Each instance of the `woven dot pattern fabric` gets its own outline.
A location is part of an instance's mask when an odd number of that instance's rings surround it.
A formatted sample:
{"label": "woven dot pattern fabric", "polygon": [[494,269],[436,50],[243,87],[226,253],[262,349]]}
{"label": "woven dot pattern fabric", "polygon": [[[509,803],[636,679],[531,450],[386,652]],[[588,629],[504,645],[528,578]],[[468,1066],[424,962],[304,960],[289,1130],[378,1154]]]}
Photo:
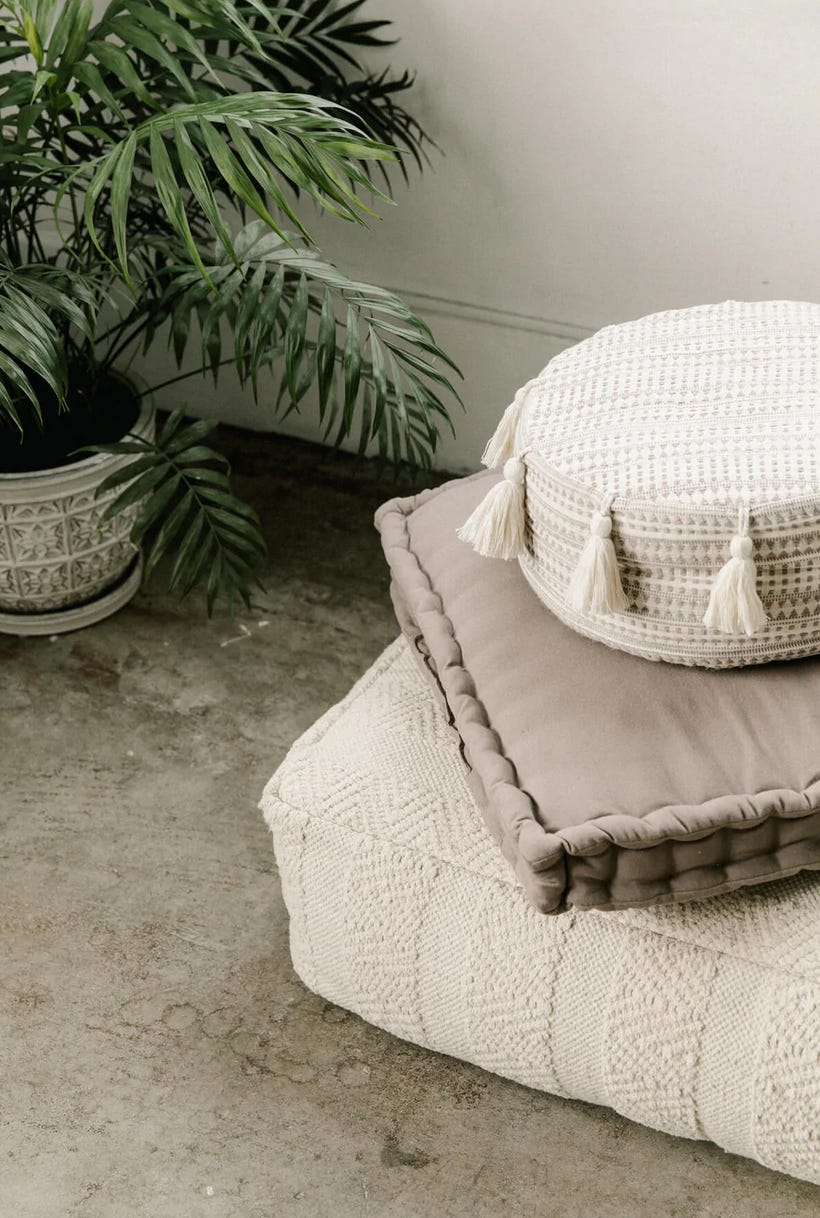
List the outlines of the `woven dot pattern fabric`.
{"label": "woven dot pattern fabric", "polygon": [[546,368],[527,400],[527,443],[556,470],[570,478],[628,497],[720,504],[747,492],[768,503],[820,493],[820,451],[817,412],[820,383],[820,305],[792,301],[733,302],[658,313],[627,323],[608,327],[557,356]]}
{"label": "woven dot pattern fabric", "polygon": [[[790,301],[731,302],[665,312],[606,329],[555,357],[528,389],[517,424],[514,447],[526,465],[526,546],[519,559],[526,578],[548,608],[574,628],[602,642],[653,659],[712,667],[728,667],[817,654],[820,642],[820,305]],[[569,589],[597,511],[611,513],[612,539],[627,609],[597,614],[573,607]],[[760,598],[765,624],[737,632],[704,624],[716,579],[730,557],[732,540],[739,529],[751,539],[752,587]]]}
{"label": "woven dot pattern fabric", "polygon": [[808,873],[702,902],[610,913],[587,910],[544,919],[529,904],[487,832],[471,799],[459,746],[404,640],[392,645],[346,698],[302,737],[266,788],[261,805],[271,830],[287,907],[294,966],[308,988],[405,1039],[468,1061],[535,1088],[608,1106],[629,1118],[672,1134],[707,1140],[780,1171],[820,1184],[820,875]]}

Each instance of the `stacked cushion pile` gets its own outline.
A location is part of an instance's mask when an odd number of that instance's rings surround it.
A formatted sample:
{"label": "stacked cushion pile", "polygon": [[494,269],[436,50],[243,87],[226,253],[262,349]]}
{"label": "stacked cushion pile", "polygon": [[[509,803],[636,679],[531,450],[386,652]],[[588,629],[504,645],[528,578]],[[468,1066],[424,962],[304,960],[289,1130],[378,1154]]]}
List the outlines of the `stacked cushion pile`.
{"label": "stacked cushion pile", "polygon": [[[298,745],[265,796],[289,907],[295,966],[310,987],[391,1030],[547,1090],[601,1102],[664,1130],[705,1138],[806,1179],[820,1179],[820,588],[820,307],[788,302],[730,303],[657,315],[607,330],[563,354],[517,393],[484,453],[491,471],[385,506],[377,513],[397,616],[405,636],[346,701]],[[491,836],[478,828],[466,784]]]}

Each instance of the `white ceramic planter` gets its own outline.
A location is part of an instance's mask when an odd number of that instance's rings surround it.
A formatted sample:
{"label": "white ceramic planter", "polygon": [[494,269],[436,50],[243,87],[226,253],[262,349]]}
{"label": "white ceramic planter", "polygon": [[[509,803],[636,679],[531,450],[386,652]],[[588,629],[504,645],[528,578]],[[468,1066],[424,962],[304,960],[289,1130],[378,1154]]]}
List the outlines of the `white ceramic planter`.
{"label": "white ceramic planter", "polygon": [[[100,453],[73,464],[47,470],[16,474],[0,474],[0,632],[19,634],[55,633],[80,628],[111,614],[128,601],[139,586],[139,554],[128,538],[137,509],[126,511],[112,521],[102,522],[101,517],[107,505],[119,494],[118,488],[96,500],[95,491],[104,478],[133,458]],[[151,399],[145,396],[133,433],[148,439],[154,435],[154,411]]]}

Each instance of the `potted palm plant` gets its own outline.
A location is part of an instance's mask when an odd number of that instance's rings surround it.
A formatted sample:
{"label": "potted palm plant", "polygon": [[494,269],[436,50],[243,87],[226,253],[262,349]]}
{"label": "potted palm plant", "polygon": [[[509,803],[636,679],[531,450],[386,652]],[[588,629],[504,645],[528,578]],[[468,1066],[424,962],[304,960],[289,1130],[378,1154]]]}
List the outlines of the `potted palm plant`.
{"label": "potted palm plant", "polygon": [[428,465],[441,425],[448,423],[453,366],[420,318],[392,292],[351,279],[324,257],[309,234],[307,205],[362,224],[389,198],[386,167],[424,157],[427,137],[401,104],[412,78],[363,68],[358,49],[387,45],[386,22],[361,17],[362,1],[294,0],[285,7],[254,0],[112,0],[99,16],[92,0],[12,0],[0,4],[0,134],[0,629],[26,633],[69,629],[98,619],[127,601],[145,571],[170,554],[169,586],[183,597],[203,586],[209,611],[218,597],[246,601],[264,545],[255,513],[232,493],[227,464],[208,443],[212,421],[186,422],[178,410],[155,430],[150,389],[128,374],[129,360],[158,341],[169,341],[182,377],[233,365],[242,384],[267,397],[276,416],[316,402],[325,437],[397,460]]}

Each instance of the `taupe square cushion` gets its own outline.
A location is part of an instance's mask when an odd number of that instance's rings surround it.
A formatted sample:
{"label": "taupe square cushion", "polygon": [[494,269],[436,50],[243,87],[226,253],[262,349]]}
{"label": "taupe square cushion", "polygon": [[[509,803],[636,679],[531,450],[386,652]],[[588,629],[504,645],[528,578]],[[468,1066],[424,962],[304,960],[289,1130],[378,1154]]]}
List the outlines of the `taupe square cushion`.
{"label": "taupe square cushion", "polygon": [[544,608],[515,564],[481,558],[457,539],[456,530],[498,475],[490,472],[452,482],[436,490],[385,504],[376,517],[392,576],[393,596],[400,622],[444,700],[471,770],[471,786],[489,827],[537,908],[554,913],[569,907],[611,909],[700,898],[820,865],[820,658],[719,671],[669,666],[604,648],[572,631]]}

